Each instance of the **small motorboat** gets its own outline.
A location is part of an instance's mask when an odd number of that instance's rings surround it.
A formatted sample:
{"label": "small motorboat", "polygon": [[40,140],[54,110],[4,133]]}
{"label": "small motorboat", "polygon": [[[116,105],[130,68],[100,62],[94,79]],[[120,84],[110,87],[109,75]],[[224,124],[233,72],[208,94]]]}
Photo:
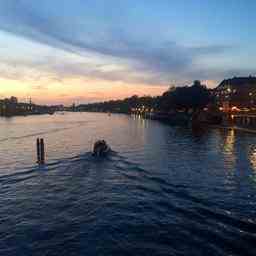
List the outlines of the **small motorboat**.
{"label": "small motorboat", "polygon": [[97,157],[106,156],[111,150],[110,148],[105,141],[106,140],[99,140],[95,142],[93,149],[92,155]]}

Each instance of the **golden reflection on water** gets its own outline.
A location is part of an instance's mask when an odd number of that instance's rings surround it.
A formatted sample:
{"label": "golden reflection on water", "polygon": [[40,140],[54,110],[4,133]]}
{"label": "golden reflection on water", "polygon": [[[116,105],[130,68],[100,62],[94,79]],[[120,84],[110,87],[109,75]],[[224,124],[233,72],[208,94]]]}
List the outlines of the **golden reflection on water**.
{"label": "golden reflection on water", "polygon": [[256,148],[253,148],[249,153],[249,160],[251,164],[251,168],[252,168],[254,172],[253,171],[251,175],[250,176],[251,180],[255,185],[256,183]]}
{"label": "golden reflection on water", "polygon": [[139,122],[137,123],[140,127],[141,128],[146,128],[146,125],[148,120],[147,120],[141,115],[137,114],[133,114],[132,116],[133,120],[139,120]]}
{"label": "golden reflection on water", "polygon": [[224,139],[223,151],[225,160],[225,164],[227,168],[228,169],[232,169],[235,167],[236,161],[236,154],[234,149],[236,137],[234,129],[230,129],[232,130],[228,130],[228,131],[225,138]]}
{"label": "golden reflection on water", "polygon": [[[146,134],[146,129],[148,125],[148,120],[147,120],[141,115],[136,114],[132,114],[131,117],[134,122],[132,122],[132,125],[130,130],[132,134],[131,135],[132,139],[133,137],[137,137],[136,138],[133,143],[139,145],[145,145],[146,141],[146,137],[147,133]],[[131,142],[127,142],[128,144]]]}
{"label": "golden reflection on water", "polygon": [[249,157],[253,170],[256,171],[256,148],[255,148],[250,152],[250,156]]}
{"label": "golden reflection on water", "polygon": [[234,149],[235,137],[235,133],[234,129],[230,129],[232,130],[229,130],[224,142],[224,151],[227,153],[234,153]]}

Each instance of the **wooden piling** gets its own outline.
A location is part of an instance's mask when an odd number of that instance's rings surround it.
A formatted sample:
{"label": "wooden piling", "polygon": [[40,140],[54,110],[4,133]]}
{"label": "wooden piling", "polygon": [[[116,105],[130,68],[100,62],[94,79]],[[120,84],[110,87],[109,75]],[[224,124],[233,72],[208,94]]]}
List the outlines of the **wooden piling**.
{"label": "wooden piling", "polygon": [[40,161],[41,159],[41,164],[45,164],[45,150],[44,139],[42,139],[40,140],[41,154],[41,158]]}
{"label": "wooden piling", "polygon": [[37,162],[39,165],[44,164],[45,164],[45,148],[44,139],[40,138],[37,138],[36,144],[37,152]]}
{"label": "wooden piling", "polygon": [[37,152],[37,163],[40,164],[41,160],[40,145],[40,140],[38,137],[36,142]]}

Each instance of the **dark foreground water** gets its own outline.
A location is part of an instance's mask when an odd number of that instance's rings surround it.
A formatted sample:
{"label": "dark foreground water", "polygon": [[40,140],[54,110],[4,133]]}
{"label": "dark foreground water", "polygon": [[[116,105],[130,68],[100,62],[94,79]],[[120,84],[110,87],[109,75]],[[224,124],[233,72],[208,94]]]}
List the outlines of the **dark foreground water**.
{"label": "dark foreground water", "polygon": [[[89,114],[69,114],[62,115],[25,117],[0,120],[0,255],[6,256],[13,255],[25,256],[48,255],[200,255],[256,255],[256,135],[232,130],[214,129],[193,131],[188,128],[171,127],[154,121],[148,121],[123,115]],[[108,158],[97,161],[89,154],[93,141],[99,138],[105,138],[115,151]],[[47,165],[43,168],[38,168],[35,164],[35,140],[37,136],[44,137],[47,145]]]}

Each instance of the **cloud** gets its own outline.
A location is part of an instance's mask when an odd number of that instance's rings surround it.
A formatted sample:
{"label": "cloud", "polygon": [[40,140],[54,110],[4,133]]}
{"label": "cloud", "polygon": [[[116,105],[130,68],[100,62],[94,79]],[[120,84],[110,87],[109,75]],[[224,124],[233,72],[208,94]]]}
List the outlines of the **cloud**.
{"label": "cloud", "polygon": [[[44,58],[43,62],[33,61],[29,63],[20,63],[19,68],[23,66],[27,71],[21,71],[19,75],[17,69],[12,67],[13,63],[8,63],[9,69],[4,72],[7,76],[19,77],[23,72],[27,74],[22,76],[31,76],[29,70],[37,69],[33,76],[37,73],[40,78],[40,72],[51,74],[53,78],[62,82],[61,78],[67,76],[90,77],[114,81],[122,81],[136,83],[142,83],[160,85],[183,80],[196,79],[213,79],[233,72],[229,70],[224,71],[216,69],[207,69],[207,67],[202,70],[194,67],[194,62],[199,58],[210,55],[222,54],[229,51],[232,47],[227,45],[208,45],[192,47],[179,44],[174,40],[161,40],[161,38],[150,41],[142,36],[134,38],[132,34],[127,33],[124,29],[117,28],[112,24],[107,28],[102,28],[86,26],[86,17],[79,17],[79,23],[75,18],[65,14],[57,16],[54,10],[60,8],[62,2],[56,1],[50,5],[46,0],[44,8],[35,1],[29,0],[9,0],[0,2],[0,29],[31,40],[51,46],[82,57],[88,54],[94,55],[111,64],[115,63],[121,67],[108,70],[103,68],[104,65],[99,63],[97,65],[85,60],[75,61],[71,61],[66,58],[59,57],[58,61],[50,61]],[[73,0],[69,7],[73,9],[72,5],[77,6],[80,1]],[[157,38],[157,34],[152,34],[152,37]],[[52,11],[47,14],[48,9]],[[10,72],[15,69],[17,72]],[[66,5],[69,2],[64,1]]]}

